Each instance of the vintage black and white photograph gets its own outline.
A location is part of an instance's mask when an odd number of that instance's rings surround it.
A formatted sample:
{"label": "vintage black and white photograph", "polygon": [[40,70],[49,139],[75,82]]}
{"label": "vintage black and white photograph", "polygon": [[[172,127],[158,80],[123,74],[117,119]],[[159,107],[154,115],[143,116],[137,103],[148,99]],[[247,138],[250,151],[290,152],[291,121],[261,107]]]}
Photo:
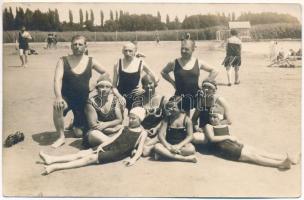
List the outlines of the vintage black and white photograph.
{"label": "vintage black and white photograph", "polygon": [[269,197],[301,197],[301,136],[302,4],[295,2],[284,3],[276,2],[239,3],[173,2],[21,2],[7,1],[2,4],[3,45],[2,64],[3,78],[2,189],[4,197],[218,197],[244,197],[248,198]]}

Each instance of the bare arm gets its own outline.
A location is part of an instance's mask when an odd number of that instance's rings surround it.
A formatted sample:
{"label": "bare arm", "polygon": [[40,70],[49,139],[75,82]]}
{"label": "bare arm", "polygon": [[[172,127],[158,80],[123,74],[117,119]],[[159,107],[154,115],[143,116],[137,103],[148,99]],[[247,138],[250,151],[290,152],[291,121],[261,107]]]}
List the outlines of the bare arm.
{"label": "bare arm", "polygon": [[96,129],[96,128],[98,125],[98,118],[97,114],[95,110],[91,104],[87,103],[84,110],[87,120],[89,128],[90,129]]}
{"label": "bare arm", "polygon": [[107,72],[103,69],[105,69],[97,60],[93,58],[92,61],[92,68],[101,74],[103,74]]}
{"label": "bare arm", "polygon": [[186,117],[186,124],[185,122],[186,127],[187,135],[185,139],[178,144],[176,145],[178,149],[182,148],[185,145],[191,142],[193,138],[193,132],[192,123],[189,117]]}
{"label": "bare arm", "polygon": [[119,92],[117,88],[118,84],[118,64],[116,64],[114,65],[113,78],[113,88],[112,90],[114,95],[118,97],[120,99],[120,103],[123,103],[126,102],[121,100],[124,99],[122,95]]}
{"label": "bare arm", "polygon": [[154,79],[157,84],[159,82],[159,78],[153,70],[151,70],[151,69],[144,61],[143,63],[143,71],[147,74],[153,78],[151,79]]}
{"label": "bare arm", "polygon": [[219,97],[217,101],[218,104],[223,107],[224,111],[224,118],[225,119],[221,120],[221,124],[225,124],[230,125],[232,124],[230,113],[228,103],[226,101],[223,97]]}
{"label": "bare arm", "polygon": [[54,80],[54,92],[57,100],[58,99],[62,99],[61,88],[62,90],[62,81],[64,70],[63,65],[63,61],[64,60],[60,59],[57,64],[56,66]]}
{"label": "bare arm", "polygon": [[131,163],[134,162],[134,163],[139,159],[142,154],[144,148],[144,144],[147,137],[147,133],[146,131],[142,131],[140,138],[140,139],[137,150],[135,154],[131,159]]}
{"label": "bare arm", "polygon": [[194,127],[194,131],[198,131],[199,127],[198,124],[198,120],[200,113],[201,112],[197,109],[195,109],[195,110],[192,117],[192,123]]}
{"label": "bare arm", "polygon": [[171,63],[168,63],[164,69],[163,69],[161,73],[162,77],[170,83],[171,83],[171,85],[175,88],[176,88],[175,84],[175,80],[171,78],[172,77],[168,74],[171,72],[173,72],[174,68],[174,62],[169,62]]}
{"label": "bare arm", "polygon": [[205,71],[208,72],[209,72],[209,74],[208,79],[213,80],[215,80],[216,76],[218,75],[219,71],[215,69],[206,62],[201,60],[199,61],[200,65],[200,69]]}
{"label": "bare arm", "polygon": [[54,91],[56,99],[55,100],[54,105],[53,105],[55,110],[60,111],[62,111],[65,107],[65,102],[62,97],[61,91],[62,87],[62,80],[64,71],[63,67],[63,63],[62,59],[60,59],[57,64],[56,66],[54,80]]}

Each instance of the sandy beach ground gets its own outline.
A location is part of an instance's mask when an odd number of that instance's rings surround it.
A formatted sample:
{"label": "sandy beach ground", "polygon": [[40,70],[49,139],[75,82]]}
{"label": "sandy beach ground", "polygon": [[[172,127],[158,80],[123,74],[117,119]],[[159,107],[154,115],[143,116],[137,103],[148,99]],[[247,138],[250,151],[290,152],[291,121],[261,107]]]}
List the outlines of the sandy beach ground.
{"label": "sandy beach ground", "polygon": [[[3,70],[3,138],[19,130],[25,133],[25,140],[10,148],[3,148],[3,195],[10,196],[87,197],[298,197],[301,192],[301,164],[292,167],[289,171],[282,171],[272,168],[224,160],[210,155],[197,153],[198,163],[164,162],[151,160],[147,158],[140,159],[133,167],[125,167],[122,162],[100,165],[96,165],[75,169],[59,171],[46,176],[40,175],[43,170],[43,165],[35,163],[39,159],[38,152],[42,150],[53,155],[58,155],[77,152],[81,147],[81,140],[73,138],[67,133],[67,140],[65,145],[55,150],[48,146],[57,138],[52,120],[52,104],[54,99],[53,86],[54,69],[59,58],[70,53],[69,43],[61,43],[57,50],[43,50],[44,44],[31,44],[40,54],[30,56],[30,65],[26,68],[19,68],[20,62],[13,45],[4,45]],[[301,151],[301,68],[271,68],[265,67],[268,63],[269,43],[265,42],[251,43],[244,43],[243,48],[241,74],[241,85],[229,87],[225,86],[227,82],[225,69],[220,65],[225,55],[224,49],[220,48],[220,42],[198,42],[195,55],[211,64],[220,71],[217,80],[219,84],[218,93],[228,101],[231,109],[232,121],[232,133],[245,143],[272,152],[293,154]],[[152,42],[139,42],[139,50],[146,55],[146,61],[158,74],[167,63],[180,55],[179,50],[180,46],[179,42],[161,42],[159,46]],[[108,72],[112,74],[114,64],[121,55],[121,48],[122,42],[106,42],[104,43],[89,43],[89,54],[97,59],[107,68]],[[174,93],[173,88],[162,78],[157,91],[162,94],[169,96]],[[301,47],[301,41],[295,42],[280,42],[280,45],[287,49],[292,48],[296,50]],[[202,72],[200,77],[205,78],[206,74]],[[91,80],[96,80],[96,73]]]}

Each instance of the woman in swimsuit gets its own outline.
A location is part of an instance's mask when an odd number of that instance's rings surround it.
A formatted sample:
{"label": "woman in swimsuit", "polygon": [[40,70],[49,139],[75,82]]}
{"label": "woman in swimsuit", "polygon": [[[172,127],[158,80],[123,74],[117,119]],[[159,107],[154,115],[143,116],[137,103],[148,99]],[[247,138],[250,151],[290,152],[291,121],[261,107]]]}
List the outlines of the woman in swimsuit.
{"label": "woman in swimsuit", "polygon": [[122,109],[117,97],[112,93],[112,83],[108,75],[103,75],[97,80],[96,90],[91,91],[89,98],[85,107],[85,113],[88,123],[89,129],[88,133],[84,137],[84,145],[88,145],[93,147],[102,143],[106,140],[111,136],[119,131],[122,125]]}

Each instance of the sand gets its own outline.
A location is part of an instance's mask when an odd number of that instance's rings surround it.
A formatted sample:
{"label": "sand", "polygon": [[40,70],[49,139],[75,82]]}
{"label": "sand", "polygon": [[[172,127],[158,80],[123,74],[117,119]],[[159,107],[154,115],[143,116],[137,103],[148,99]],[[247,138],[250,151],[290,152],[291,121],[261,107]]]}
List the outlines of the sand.
{"label": "sand", "polygon": [[[37,163],[39,150],[42,150],[53,155],[58,155],[77,152],[81,147],[81,140],[74,138],[69,134],[65,145],[55,150],[49,146],[57,138],[52,119],[52,104],[54,99],[53,86],[54,69],[60,56],[66,55],[70,52],[68,43],[60,43],[58,50],[47,50],[43,49],[44,44],[32,44],[39,54],[30,56],[30,63],[28,68],[19,68],[20,62],[13,45],[4,45],[3,84],[3,138],[19,130],[25,133],[25,140],[10,148],[3,148],[3,195],[8,196],[33,196],[106,197],[298,197],[301,192],[301,165],[296,165],[287,171],[280,171],[274,168],[265,167],[244,163],[228,161],[209,155],[197,153],[198,163],[165,162],[142,158],[133,167],[125,167],[122,162],[100,165],[95,165],[81,168],[55,172],[47,176],[40,175],[43,170],[43,165]],[[241,84],[227,87],[225,69],[220,65],[225,55],[224,49],[218,48],[221,44],[217,42],[198,42],[195,55],[213,65],[220,73],[217,79],[219,86],[218,93],[228,101],[233,123],[233,134],[239,138],[244,143],[273,152],[294,154],[301,151],[301,68],[267,68],[268,60],[266,56],[269,50],[269,43],[264,42],[254,43],[243,43],[243,64],[241,68]],[[139,50],[146,55],[146,62],[158,73],[170,61],[179,56],[179,42],[161,42],[159,46],[152,42],[139,42]],[[114,64],[121,55],[121,42],[107,42],[103,43],[89,43],[89,54],[98,59],[106,68],[108,72],[112,74]],[[169,96],[174,93],[173,88],[162,78],[157,91],[162,94]],[[292,47],[297,50],[302,42],[283,42],[279,44],[287,48]],[[202,72],[200,77],[205,78],[206,74]],[[96,80],[95,73],[92,80]]]}

